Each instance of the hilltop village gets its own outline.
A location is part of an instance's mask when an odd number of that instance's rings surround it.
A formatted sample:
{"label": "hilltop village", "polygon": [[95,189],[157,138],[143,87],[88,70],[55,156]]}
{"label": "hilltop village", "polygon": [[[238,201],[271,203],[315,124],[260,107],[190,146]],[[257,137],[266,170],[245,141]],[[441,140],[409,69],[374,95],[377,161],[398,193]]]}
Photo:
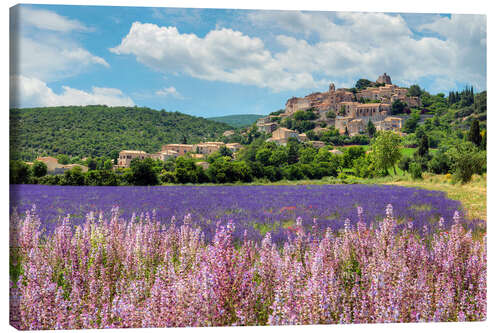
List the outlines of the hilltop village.
{"label": "hilltop village", "polygon": [[307,141],[305,134],[285,128],[281,126],[285,119],[294,117],[299,111],[311,111],[315,114],[313,121],[317,125],[313,130],[317,133],[327,131],[327,127],[334,127],[342,135],[355,136],[366,132],[370,120],[377,130],[388,130],[400,133],[406,116],[391,116],[393,103],[398,101],[410,109],[422,106],[419,96],[408,96],[408,88],[402,88],[392,84],[391,77],[384,73],[375,82],[375,86],[367,87],[359,91],[345,88],[336,89],[334,83],[330,84],[328,92],[314,92],[302,98],[293,97],[286,101],[284,112],[278,115],[271,115],[257,120],[257,126],[260,132],[273,134],[269,141],[285,144],[289,137],[296,137],[301,141]]}

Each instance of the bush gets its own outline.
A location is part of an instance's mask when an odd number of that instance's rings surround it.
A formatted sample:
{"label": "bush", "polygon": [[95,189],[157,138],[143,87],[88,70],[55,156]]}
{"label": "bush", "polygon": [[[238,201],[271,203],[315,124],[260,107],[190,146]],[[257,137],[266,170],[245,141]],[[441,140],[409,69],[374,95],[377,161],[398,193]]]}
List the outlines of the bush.
{"label": "bush", "polygon": [[450,170],[450,161],[447,155],[441,151],[438,151],[429,162],[428,165],[428,170],[433,173],[438,174],[447,174]]}
{"label": "bush", "polygon": [[409,171],[409,167],[411,162],[412,162],[412,158],[409,156],[403,156],[398,163],[398,168],[405,172]]}
{"label": "bush", "polygon": [[422,168],[420,164],[416,162],[412,162],[409,166],[409,171],[411,175],[412,179],[422,179]]}
{"label": "bush", "polygon": [[450,159],[455,180],[465,183],[469,182],[471,179],[473,174],[480,174],[484,172],[486,167],[486,151],[480,151],[472,142],[465,142],[450,149],[447,154]]}

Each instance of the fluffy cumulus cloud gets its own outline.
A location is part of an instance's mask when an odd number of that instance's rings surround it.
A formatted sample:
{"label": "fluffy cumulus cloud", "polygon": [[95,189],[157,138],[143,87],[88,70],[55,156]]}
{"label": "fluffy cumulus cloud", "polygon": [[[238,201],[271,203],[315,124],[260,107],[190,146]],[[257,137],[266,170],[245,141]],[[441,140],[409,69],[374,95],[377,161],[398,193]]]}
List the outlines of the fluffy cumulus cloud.
{"label": "fluffy cumulus cloud", "polygon": [[177,91],[175,87],[171,86],[169,87],[165,87],[161,89],[156,91],[155,93],[157,96],[168,97],[173,97],[179,99],[183,99],[183,96]]}
{"label": "fluffy cumulus cloud", "polygon": [[46,85],[55,82],[62,79],[72,77],[87,71],[94,66],[109,68],[108,62],[101,57],[94,55],[75,41],[74,33],[89,32],[93,30],[80,22],[60,15],[52,11],[20,5],[11,9],[11,45],[10,49],[11,100],[11,107],[100,104],[115,105],[134,105],[133,101],[116,89],[94,87],[88,92],[65,86],[61,94],[57,94]]}
{"label": "fluffy cumulus cloud", "polygon": [[142,63],[159,71],[179,74],[183,73],[200,79],[244,84],[270,88],[274,90],[295,89],[314,85],[314,80],[311,74],[304,72],[288,72],[278,60],[266,48],[261,39],[244,35],[240,32],[229,29],[212,30],[205,36],[201,38],[193,34],[181,34],[176,27],[160,27],[154,24],[134,22],[127,36],[117,46],[109,50],[117,54],[133,54]]}
{"label": "fluffy cumulus cloud", "polygon": [[101,57],[94,55],[75,42],[70,33],[80,31],[87,31],[91,30],[77,20],[72,20],[47,10],[37,9],[25,6],[16,6],[11,11],[11,74],[35,77],[48,82],[76,75],[94,65],[109,67],[108,63]]}
{"label": "fluffy cumulus cloud", "polygon": [[16,75],[10,76],[11,94],[10,98],[12,107],[58,106],[69,105],[91,105],[102,104],[110,106],[133,106],[134,104],[131,98],[124,95],[120,89],[100,87],[93,87],[89,92],[64,86],[62,93],[58,94],[53,91],[46,83],[36,78]]}
{"label": "fluffy cumulus cloud", "polygon": [[226,28],[212,30],[204,36],[180,33],[176,27],[163,27],[153,24],[135,22],[119,46],[110,49],[113,53],[134,55],[139,62],[161,72],[184,74],[200,79],[244,84],[267,88],[277,91],[292,90],[303,88],[316,88],[331,80],[350,82],[362,77],[374,79],[383,72],[389,73],[396,82],[416,82],[426,78],[434,81],[433,88],[437,90],[454,89],[457,82],[473,84],[479,89],[486,89],[486,24],[484,15],[453,15],[449,17],[430,15],[421,20],[412,20],[410,25],[403,15],[376,13],[266,11],[251,11],[246,19],[256,28],[267,28],[269,36],[273,34],[272,45],[265,45],[263,39],[246,35],[239,31]]}

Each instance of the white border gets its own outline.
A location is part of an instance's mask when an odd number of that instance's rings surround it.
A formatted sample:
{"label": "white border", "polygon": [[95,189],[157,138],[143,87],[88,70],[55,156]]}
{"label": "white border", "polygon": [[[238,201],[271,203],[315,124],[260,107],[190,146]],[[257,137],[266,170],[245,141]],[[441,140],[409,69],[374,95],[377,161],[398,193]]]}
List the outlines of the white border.
{"label": "white border", "polygon": [[[479,0],[464,2],[449,0],[434,1],[429,0],[409,1],[394,0],[374,1],[347,1],[341,2],[314,0],[303,1],[291,0],[287,1],[267,0],[241,0],[237,2],[229,0],[170,0],[160,1],[144,0],[140,1],[122,0],[92,0],[38,1],[34,0],[27,3],[38,4],[99,5],[124,6],[161,7],[235,8],[242,9],[289,9],[343,11],[405,12],[424,13],[454,13],[487,14],[487,35],[488,79],[487,86],[490,97],[488,101],[488,167],[489,171],[488,188],[488,247],[488,318],[486,322],[478,323],[377,324],[363,325],[310,326],[258,327],[264,331],[271,332],[300,332],[312,329],[319,332],[326,332],[333,329],[345,332],[388,332],[433,330],[474,331],[500,331],[499,295],[498,240],[499,211],[495,203],[499,201],[499,176],[495,175],[498,170],[497,166],[499,161],[498,153],[499,133],[496,129],[500,113],[498,88],[500,79],[498,62],[500,58],[498,47],[500,14],[493,1]],[[0,205],[2,210],[2,248],[0,252],[1,261],[0,310],[1,326],[10,332],[16,330],[8,325],[8,207],[8,151],[9,147],[8,120],[9,98],[9,51],[9,8],[18,3],[9,0],[2,3],[2,43],[4,50],[1,55],[2,59],[1,91],[2,95],[1,128],[2,159],[0,164],[2,188]],[[240,327],[236,328],[184,328],[182,332],[215,332],[215,330],[224,329],[228,332],[250,332],[254,327]],[[121,330],[115,332],[148,332],[143,329]],[[170,328],[169,331],[179,331],[179,328]],[[96,330],[86,330],[86,332],[100,332]]]}

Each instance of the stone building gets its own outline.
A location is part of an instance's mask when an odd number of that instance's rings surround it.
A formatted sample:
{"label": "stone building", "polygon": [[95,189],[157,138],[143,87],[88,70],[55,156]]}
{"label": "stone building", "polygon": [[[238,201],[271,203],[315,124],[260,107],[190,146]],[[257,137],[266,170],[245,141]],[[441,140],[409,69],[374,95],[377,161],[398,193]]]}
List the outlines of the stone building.
{"label": "stone building", "polygon": [[278,126],[276,123],[271,122],[268,122],[264,123],[257,123],[257,130],[263,133],[269,134],[276,130]]}
{"label": "stone building", "polygon": [[196,150],[195,145],[187,144],[165,144],[167,145],[163,145],[161,150],[164,151],[173,151],[177,152],[179,156],[182,156],[189,152],[196,152]]}
{"label": "stone building", "polygon": [[124,151],[120,151],[117,166],[122,168],[126,167],[130,167],[130,164],[132,160],[137,158],[142,159],[146,159],[144,158],[150,157],[149,154],[143,151],[131,150],[122,150]]}
{"label": "stone building", "polygon": [[266,140],[268,142],[275,142],[279,144],[284,145],[288,142],[288,139],[294,137],[298,139],[299,139],[299,135],[296,131],[281,127],[272,132],[272,137]]}
{"label": "stone building", "polygon": [[223,146],[226,145],[222,142],[204,142],[195,145],[195,149],[196,153],[202,154],[205,155],[209,155],[217,151]]}
{"label": "stone building", "polygon": [[379,76],[376,81],[376,83],[383,84],[392,84],[390,76],[388,76],[385,72],[384,74]]}
{"label": "stone building", "polygon": [[346,89],[343,88],[336,90],[335,85],[331,83],[327,92],[315,92],[308,95],[303,98],[293,97],[287,100],[285,107],[285,115],[288,116],[300,110],[306,110],[312,108],[318,111],[322,111],[335,110],[337,104],[346,101],[352,101],[354,98],[354,94]]}

